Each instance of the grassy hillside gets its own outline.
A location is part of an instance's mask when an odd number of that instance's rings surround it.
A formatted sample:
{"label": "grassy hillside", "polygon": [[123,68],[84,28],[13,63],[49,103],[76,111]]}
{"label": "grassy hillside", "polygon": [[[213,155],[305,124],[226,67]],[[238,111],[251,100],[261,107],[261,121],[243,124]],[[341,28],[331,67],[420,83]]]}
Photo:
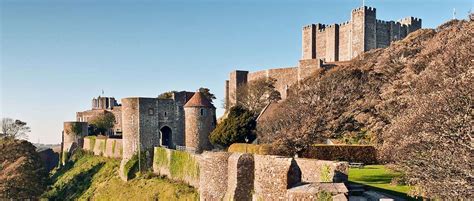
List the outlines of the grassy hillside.
{"label": "grassy hillside", "polygon": [[70,162],[66,167],[52,175],[53,184],[42,197],[52,200],[198,200],[198,195],[197,190],[184,184],[175,182],[149,174],[145,174],[138,177],[127,182],[122,181],[118,175],[120,160],[88,155],[84,155]]}

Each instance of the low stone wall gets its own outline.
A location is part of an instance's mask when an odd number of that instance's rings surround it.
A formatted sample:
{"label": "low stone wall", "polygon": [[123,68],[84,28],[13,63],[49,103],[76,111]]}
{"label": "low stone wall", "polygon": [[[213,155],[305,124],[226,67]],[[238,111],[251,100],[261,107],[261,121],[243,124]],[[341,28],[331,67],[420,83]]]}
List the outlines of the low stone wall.
{"label": "low stone wall", "polygon": [[87,137],[85,138],[84,139],[84,144],[83,148],[84,150],[93,152],[95,156],[96,155],[115,158],[121,158],[122,156],[122,139],[105,138]]}
{"label": "low stone wall", "polygon": [[303,158],[296,158],[295,160],[302,173],[301,181],[304,182],[346,182],[348,178],[347,176],[349,167],[347,162],[338,162],[330,161],[318,160]]}
{"label": "low stone wall", "polygon": [[344,162],[323,161],[314,159],[292,158],[280,156],[249,154],[251,153],[207,152],[200,154],[192,154],[187,152],[167,149],[157,146],[154,151],[153,164],[153,171],[158,174],[165,175],[170,179],[183,181],[199,189],[200,200],[306,200],[318,197],[320,192],[325,191],[323,195],[330,196],[343,195],[348,192],[343,183],[332,183],[347,181],[348,163]]}
{"label": "low stone wall", "polygon": [[301,172],[293,158],[277,156],[259,155],[255,155],[255,172],[254,189],[253,200],[286,200],[286,192],[289,188],[298,184],[301,180]]}

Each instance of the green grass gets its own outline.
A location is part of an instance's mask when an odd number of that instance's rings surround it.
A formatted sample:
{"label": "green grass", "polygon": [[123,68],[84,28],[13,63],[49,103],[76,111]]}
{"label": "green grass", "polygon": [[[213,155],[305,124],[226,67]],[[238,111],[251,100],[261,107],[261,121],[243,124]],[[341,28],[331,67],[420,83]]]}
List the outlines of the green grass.
{"label": "green grass", "polygon": [[395,172],[390,170],[386,168],[382,165],[368,165],[363,168],[349,168],[349,181],[354,183],[363,184],[373,188],[373,189],[404,198],[407,199],[415,199],[407,195],[410,189],[410,186],[404,185],[390,185],[392,178],[396,177],[401,176],[401,173]]}
{"label": "green grass", "polygon": [[199,200],[197,190],[184,184],[168,180],[164,178],[154,176],[151,174],[144,174],[126,182],[121,180],[118,175],[120,160],[90,155],[86,155],[69,162],[66,166],[51,175],[53,183],[42,197],[51,200]]}

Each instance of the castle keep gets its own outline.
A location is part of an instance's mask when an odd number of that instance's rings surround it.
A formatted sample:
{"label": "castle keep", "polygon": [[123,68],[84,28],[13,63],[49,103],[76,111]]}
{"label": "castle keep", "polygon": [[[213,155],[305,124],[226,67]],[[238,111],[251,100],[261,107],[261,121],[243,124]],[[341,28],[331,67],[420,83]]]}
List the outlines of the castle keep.
{"label": "castle keep", "polygon": [[238,87],[254,80],[271,77],[277,80],[274,88],[280,92],[282,99],[287,97],[288,88],[299,81],[311,75],[320,68],[326,68],[337,65],[341,62],[350,60],[367,51],[377,48],[384,48],[388,46],[393,42],[404,38],[409,34],[421,28],[422,24],[421,19],[409,17],[396,21],[389,21],[377,20],[376,15],[376,9],[371,7],[363,6],[352,10],[349,21],[338,24],[327,25],[323,24],[311,24],[303,27],[302,32],[302,57],[297,67],[276,68],[253,72],[244,71],[238,70],[230,73],[230,77],[225,84],[225,104],[227,108],[235,105],[238,101],[237,91]]}
{"label": "castle keep", "polygon": [[303,27],[302,32],[302,60],[311,59],[319,59],[325,62],[346,61],[356,57],[362,53],[377,48],[384,48],[390,45],[391,42],[402,39],[412,32],[421,28],[421,19],[410,17],[405,18],[398,21],[389,21],[377,20],[376,15],[376,9],[364,6],[351,11],[351,20],[338,24],[327,25],[323,24],[311,24]]}

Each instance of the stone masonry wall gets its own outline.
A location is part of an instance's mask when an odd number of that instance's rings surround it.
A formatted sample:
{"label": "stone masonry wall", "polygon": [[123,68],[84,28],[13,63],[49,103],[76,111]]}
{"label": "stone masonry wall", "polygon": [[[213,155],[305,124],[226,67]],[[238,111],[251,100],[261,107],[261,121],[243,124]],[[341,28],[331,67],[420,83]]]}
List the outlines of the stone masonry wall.
{"label": "stone masonry wall", "polygon": [[352,10],[351,17],[351,48],[350,57],[351,59],[355,57],[364,52],[364,43],[365,37],[364,39],[365,25],[365,12],[364,8],[359,8]]}
{"label": "stone masonry wall", "polygon": [[316,31],[316,59],[319,59],[324,60],[326,57],[326,43],[327,39],[326,34],[326,30],[323,28]]}
{"label": "stone masonry wall", "polygon": [[253,200],[286,200],[286,190],[295,185],[301,181],[301,172],[299,168],[298,168],[294,159],[285,157],[277,156],[272,156],[254,155],[255,165],[255,172],[254,189]]}
{"label": "stone masonry wall", "polygon": [[302,37],[302,59],[315,59],[316,57],[316,34],[317,28],[316,30],[316,25],[312,24],[304,27],[303,26]]}
{"label": "stone masonry wall", "polygon": [[228,184],[228,159],[232,153],[226,152],[205,152],[201,155],[200,168],[200,187],[199,192],[200,196],[200,200],[221,200],[224,198]]}
{"label": "stone masonry wall", "polygon": [[199,167],[200,155],[181,151],[168,149],[161,147],[155,147],[154,159],[153,164],[153,172],[157,174],[166,176],[171,179],[183,182],[198,189],[199,189],[199,171]]}
{"label": "stone masonry wall", "polygon": [[365,27],[364,34],[364,52],[376,48],[376,31],[377,33],[376,24],[376,9],[374,8],[368,7],[364,7],[364,29]]}
{"label": "stone masonry wall", "polygon": [[122,149],[123,145],[122,143],[122,139],[115,139],[111,138],[101,139],[97,139],[85,138],[84,140],[84,144],[83,149],[87,151],[90,151],[94,153],[94,155],[109,157],[114,158],[122,158]]}
{"label": "stone masonry wall", "polygon": [[209,140],[209,136],[212,131],[215,127],[215,108],[203,107],[184,107],[185,115],[185,146],[189,148],[193,148],[197,153],[201,153],[204,150],[212,150],[212,145]]}
{"label": "stone masonry wall", "polygon": [[377,45],[376,43],[377,48],[384,48],[389,46],[391,41],[390,38],[390,23],[385,21],[377,20],[376,27],[377,31],[376,34],[376,39]]}
{"label": "stone masonry wall", "polygon": [[252,154],[238,153],[233,153],[228,159],[228,183],[226,192],[224,200],[237,200],[241,201],[252,200],[252,195],[254,180],[254,158]]}
{"label": "stone masonry wall", "polygon": [[275,84],[275,89],[280,92],[282,99],[286,99],[287,95],[287,89],[292,85],[296,83],[297,83],[299,75],[299,69],[296,67],[290,67],[288,68],[280,68],[270,69],[262,71],[253,72],[248,74],[248,82],[262,78],[269,78],[269,77],[273,78],[277,80]]}
{"label": "stone masonry wall", "polygon": [[335,25],[330,25],[326,27],[326,51],[325,56],[326,54],[325,61],[327,62],[331,62],[338,61],[339,47],[338,42],[339,44],[339,25],[337,24],[333,24]]}
{"label": "stone masonry wall", "polygon": [[[87,122],[64,122],[63,133],[63,151],[67,152],[71,152],[73,150],[78,147],[83,147],[84,137],[87,136],[88,131],[87,126]],[[74,131],[74,127],[75,128],[79,129],[80,133]]]}
{"label": "stone masonry wall", "polygon": [[129,159],[137,152],[138,148],[139,123],[139,98],[125,98],[121,100],[122,104],[122,122],[123,136],[122,134],[123,140],[123,159]]}
{"label": "stone masonry wall", "polygon": [[348,162],[337,162],[320,160],[301,158],[296,158],[295,160],[302,173],[301,180],[302,178],[302,182],[346,182],[348,178],[347,179],[348,171]]}
{"label": "stone masonry wall", "polygon": [[[245,201],[252,200],[293,200],[288,197],[290,195],[294,198],[307,198],[315,195],[321,190],[330,190],[334,195],[347,192],[343,183],[331,183],[334,182],[343,182],[347,181],[348,164],[344,162],[323,161],[314,159],[292,158],[279,156],[261,155],[242,153],[218,152],[205,152],[201,154],[193,154],[182,151],[172,150],[161,147],[156,147],[154,155],[153,170],[155,174],[165,175],[170,179],[182,181],[199,189],[200,200],[241,200]],[[304,184],[312,184],[309,186],[301,188],[296,188]],[[199,174],[194,173],[197,169]],[[197,162],[198,167],[195,166]]]}
{"label": "stone masonry wall", "polygon": [[339,32],[339,44],[338,42],[339,48],[339,53],[338,60],[344,61],[352,59],[351,58],[350,54],[351,50],[350,45],[351,45],[350,40],[351,42],[351,26],[350,22],[346,22],[341,24],[340,23]]}

